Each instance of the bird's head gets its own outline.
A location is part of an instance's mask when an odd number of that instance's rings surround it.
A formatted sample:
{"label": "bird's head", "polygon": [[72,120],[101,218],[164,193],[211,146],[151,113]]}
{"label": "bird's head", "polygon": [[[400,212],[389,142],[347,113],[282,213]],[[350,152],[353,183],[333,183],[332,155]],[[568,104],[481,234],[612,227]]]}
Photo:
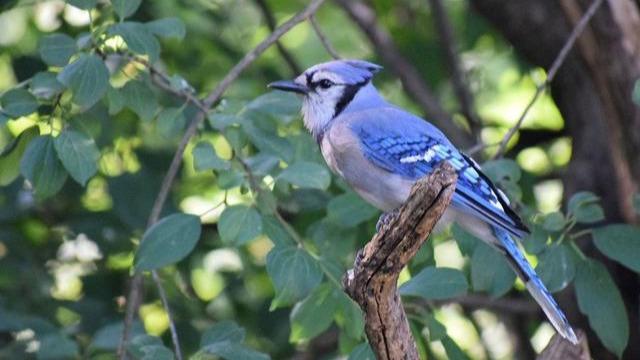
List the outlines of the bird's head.
{"label": "bird's head", "polygon": [[297,93],[304,96],[302,110],[305,126],[316,136],[320,135],[332,119],[341,113],[349,104],[360,90],[369,83],[375,73],[381,70],[381,66],[361,60],[336,60],[315,65],[307,69],[299,76],[293,80],[286,80],[274,82],[268,85],[270,88]]}

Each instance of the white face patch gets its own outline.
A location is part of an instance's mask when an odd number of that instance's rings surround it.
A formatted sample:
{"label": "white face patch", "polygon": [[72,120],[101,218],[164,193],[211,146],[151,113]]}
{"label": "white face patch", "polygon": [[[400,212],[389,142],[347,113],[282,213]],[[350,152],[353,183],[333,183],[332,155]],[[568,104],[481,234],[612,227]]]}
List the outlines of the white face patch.
{"label": "white face patch", "polygon": [[[302,112],[304,123],[308,130],[314,134],[318,134],[334,116],[336,107],[342,96],[346,87],[341,84],[345,81],[334,73],[323,71],[316,71],[312,77],[311,82],[317,82],[326,79],[335,84],[325,89],[318,86],[307,94],[304,98],[302,106]],[[301,74],[294,82],[308,86],[307,81],[306,74]]]}

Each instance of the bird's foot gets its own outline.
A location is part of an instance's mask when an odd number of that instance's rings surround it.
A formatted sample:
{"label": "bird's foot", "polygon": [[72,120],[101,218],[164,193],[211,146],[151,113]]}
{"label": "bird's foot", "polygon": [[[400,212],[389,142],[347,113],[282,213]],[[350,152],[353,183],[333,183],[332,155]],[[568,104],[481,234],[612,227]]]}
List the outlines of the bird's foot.
{"label": "bird's foot", "polygon": [[386,212],[382,213],[379,218],[376,225],[376,232],[379,232],[381,228],[385,225],[389,224],[394,217],[399,213],[399,208]]}

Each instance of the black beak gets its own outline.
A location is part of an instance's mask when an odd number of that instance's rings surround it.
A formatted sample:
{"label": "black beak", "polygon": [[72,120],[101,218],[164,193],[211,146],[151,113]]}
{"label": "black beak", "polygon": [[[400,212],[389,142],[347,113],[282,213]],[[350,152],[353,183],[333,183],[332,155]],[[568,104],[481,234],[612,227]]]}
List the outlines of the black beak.
{"label": "black beak", "polygon": [[293,92],[305,95],[307,94],[309,90],[306,86],[298,84],[293,81],[287,80],[283,80],[274,82],[267,84],[268,88],[277,89],[283,91]]}

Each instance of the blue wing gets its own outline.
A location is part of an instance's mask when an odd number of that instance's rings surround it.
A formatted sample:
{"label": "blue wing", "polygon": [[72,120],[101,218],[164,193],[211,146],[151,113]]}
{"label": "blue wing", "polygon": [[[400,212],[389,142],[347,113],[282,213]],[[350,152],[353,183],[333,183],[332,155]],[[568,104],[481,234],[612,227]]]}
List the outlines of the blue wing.
{"label": "blue wing", "polygon": [[443,161],[448,161],[458,172],[458,181],[452,201],[453,205],[480,218],[485,222],[503,229],[519,238],[529,231],[518,216],[509,206],[508,202],[502,194],[482,172],[479,166],[471,159],[458,151],[438,129],[421,119],[396,108],[386,108],[368,112],[368,116],[360,116],[349,123],[358,136],[365,156],[376,165],[388,171],[416,180],[430,173],[434,167]]}

